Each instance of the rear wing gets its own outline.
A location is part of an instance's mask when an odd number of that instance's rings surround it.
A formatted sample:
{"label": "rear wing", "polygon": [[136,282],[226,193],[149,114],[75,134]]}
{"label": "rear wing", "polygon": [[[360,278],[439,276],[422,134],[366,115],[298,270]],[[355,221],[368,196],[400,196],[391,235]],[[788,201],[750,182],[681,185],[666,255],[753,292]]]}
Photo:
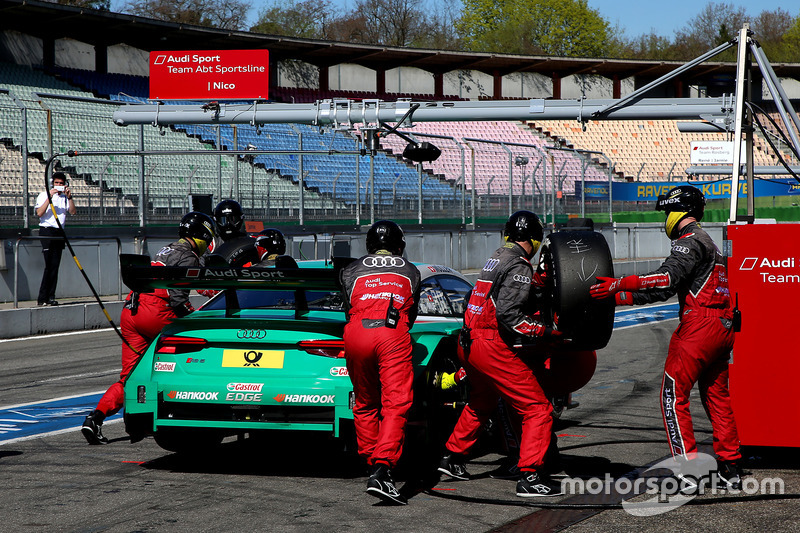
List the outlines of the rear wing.
{"label": "rear wing", "polygon": [[128,288],[136,292],[148,292],[158,288],[191,290],[206,289],[273,290],[293,290],[298,289],[328,291],[339,291],[338,276],[340,269],[350,262],[351,258],[334,258],[327,268],[299,268],[296,262],[289,256],[278,257],[274,268],[216,266],[196,267],[175,267],[151,266],[149,255],[120,254],[120,261],[122,280]]}

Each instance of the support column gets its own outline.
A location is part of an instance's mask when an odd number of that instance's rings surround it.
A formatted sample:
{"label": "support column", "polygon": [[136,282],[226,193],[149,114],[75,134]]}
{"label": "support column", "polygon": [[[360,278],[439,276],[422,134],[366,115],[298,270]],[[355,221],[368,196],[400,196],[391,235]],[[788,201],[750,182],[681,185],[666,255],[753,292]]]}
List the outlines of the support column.
{"label": "support column", "polygon": [[43,46],[43,55],[42,59],[44,69],[55,67],[55,39],[49,38],[42,38]]}
{"label": "support column", "polygon": [[498,100],[502,99],[502,75],[496,70],[492,72],[493,78],[493,99]]}
{"label": "support column", "polygon": [[106,45],[99,44],[94,46],[95,54],[95,70],[97,73],[104,74],[108,73],[108,50]]}
{"label": "support column", "polygon": [[274,99],[279,92],[278,85],[279,80],[278,71],[278,59],[277,55],[270,52],[268,62],[268,99]]}
{"label": "support column", "polygon": [[618,75],[614,74],[612,80],[612,99],[621,99],[621,83]]}
{"label": "support column", "polygon": [[376,92],[379,98],[382,98],[386,93],[386,69],[376,69],[375,72],[376,88]]}
{"label": "support column", "polygon": [[680,98],[684,97],[684,86],[683,82],[680,78],[676,78],[673,80],[674,98]]}
{"label": "support column", "polygon": [[444,99],[443,86],[443,72],[434,73],[434,97],[440,99]]}
{"label": "support column", "polygon": [[[322,65],[319,65],[319,91],[330,91],[329,76],[329,66],[326,64]],[[341,85],[341,79],[340,81],[340,87]]]}
{"label": "support column", "polygon": [[551,77],[552,83],[552,99],[561,99],[561,78],[557,72],[553,72]]}

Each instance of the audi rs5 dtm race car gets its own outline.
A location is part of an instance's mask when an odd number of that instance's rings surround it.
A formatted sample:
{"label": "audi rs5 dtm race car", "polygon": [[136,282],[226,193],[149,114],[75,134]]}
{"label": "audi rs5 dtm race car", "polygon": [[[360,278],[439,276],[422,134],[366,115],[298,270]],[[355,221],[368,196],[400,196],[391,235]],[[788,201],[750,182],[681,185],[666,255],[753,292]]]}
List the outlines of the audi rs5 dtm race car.
{"label": "audi rs5 dtm race car", "polygon": [[[338,437],[352,430],[353,393],[344,358],[343,328],[346,321],[343,296],[337,284],[338,270],[346,261],[295,261],[288,256],[280,257],[275,269],[212,267],[201,268],[151,267],[147,256],[121,255],[123,281],[134,291],[147,291],[156,288],[197,289],[220,289],[219,293],[186,318],[176,319],[152,342],[125,383],[124,426],[134,442],[151,435],[164,450],[191,452],[219,444],[226,436],[275,431],[306,431]],[[460,366],[456,355],[457,339],[471,284],[463,275],[447,266],[420,264],[421,288],[419,315],[411,331],[415,379],[414,402],[409,421],[412,426],[428,427],[428,438],[446,438],[467,398],[466,386],[444,391],[434,385],[435,374],[456,371]],[[609,340],[614,311],[599,307],[607,332],[597,326],[591,333],[600,338],[590,345],[573,334],[584,327],[569,332],[569,322],[585,323],[587,309],[597,315],[587,289],[595,277],[583,284],[582,312],[562,309],[560,299],[574,306],[574,286],[558,263],[573,267],[565,253],[571,247],[596,263],[596,256],[609,253],[600,233],[583,232],[582,240],[593,243],[588,249],[545,241],[542,251],[550,265],[554,287],[540,296],[547,305],[547,322],[562,312],[559,325],[575,342],[561,356],[552,358],[551,371],[562,373],[560,395],[567,394],[586,384],[594,370],[594,351]],[[610,257],[601,257],[602,269],[595,275],[610,275]]]}

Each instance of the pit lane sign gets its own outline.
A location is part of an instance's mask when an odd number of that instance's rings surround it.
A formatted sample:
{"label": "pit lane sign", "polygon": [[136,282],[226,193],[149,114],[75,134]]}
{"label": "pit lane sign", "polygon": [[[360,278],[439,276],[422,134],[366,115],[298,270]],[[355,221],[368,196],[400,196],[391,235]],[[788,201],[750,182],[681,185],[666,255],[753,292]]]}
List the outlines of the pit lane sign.
{"label": "pit lane sign", "polygon": [[150,51],[150,89],[149,98],[154,99],[190,99],[199,100],[264,99],[268,98],[268,85],[269,63],[267,50],[223,50],[205,51]]}
{"label": "pit lane sign", "polygon": [[[692,141],[690,144],[690,161],[692,165],[703,164],[733,164],[734,144],[732,141]],[[746,153],[745,144],[743,140],[741,152],[741,163],[746,163]]]}

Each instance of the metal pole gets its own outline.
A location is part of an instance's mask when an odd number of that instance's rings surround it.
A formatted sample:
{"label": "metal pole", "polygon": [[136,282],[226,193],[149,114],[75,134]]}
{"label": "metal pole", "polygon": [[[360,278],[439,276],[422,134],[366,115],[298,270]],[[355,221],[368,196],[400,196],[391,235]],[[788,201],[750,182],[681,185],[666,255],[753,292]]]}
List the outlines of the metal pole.
{"label": "metal pole", "polygon": [[374,215],[375,204],[374,191],[374,154],[370,151],[369,159],[370,165],[369,171],[370,173],[369,187],[370,189],[370,225],[374,224],[375,220]]}
{"label": "metal pole", "polygon": [[581,192],[581,218],[585,218],[585,173],[586,167],[589,163],[584,156],[584,160],[581,165],[581,185],[582,183]]}
{"label": "metal pole", "polygon": [[[749,76],[747,70],[747,44],[749,25],[745,23],[739,33],[739,45],[737,59],[737,74],[735,98],[735,116],[732,175],[729,223],[735,222],[737,218],[739,180],[741,172],[741,151],[742,131],[745,121],[745,108],[744,104],[745,94],[745,81]],[[748,194],[753,194],[749,189]]]}
{"label": "metal pole", "polygon": [[[145,210],[145,156],[141,155],[139,158],[138,179],[139,192],[138,199],[139,221],[140,228],[145,228],[146,221]],[[139,150],[143,152],[144,150],[144,125],[140,125],[138,135]],[[191,186],[191,177],[190,179],[190,188]]]}
{"label": "metal pole", "polygon": [[360,173],[360,155],[356,155],[356,178],[355,182],[356,202],[356,227],[361,225],[360,217],[361,209],[361,196]]}
{"label": "metal pole", "polygon": [[555,228],[555,202],[556,176],[554,155],[550,152],[551,174],[551,212],[552,218],[551,216],[552,227]]}
{"label": "metal pole", "polygon": [[[220,154],[217,158],[217,198],[220,202],[223,196],[222,183],[222,157]],[[218,150],[222,150],[221,135],[221,125],[217,125],[216,138],[216,145]]]}
{"label": "metal pole", "polygon": [[418,223],[422,224],[423,217],[422,212],[422,203],[423,199],[422,192],[422,163],[418,161],[417,165],[418,179]]}
{"label": "metal pole", "polygon": [[461,201],[461,224],[464,225],[466,224],[466,197],[465,154],[464,147],[454,139],[460,151],[461,168],[461,172],[460,174],[462,190]]}
{"label": "metal pole", "polygon": [[536,172],[541,165],[544,160],[543,156],[537,162],[536,166],[533,168],[531,176],[532,181],[531,200],[531,211],[534,212],[536,211],[534,203],[535,201],[535,192],[537,187],[536,180]]}
{"label": "metal pole", "polygon": [[512,213],[513,191],[513,155],[510,149],[504,144],[500,142],[500,146],[508,153],[509,162],[508,163],[508,184],[509,188],[508,199],[508,216],[510,217]]}
{"label": "metal pole", "polygon": [[472,184],[471,193],[471,224],[475,229],[476,225],[476,216],[475,207],[476,193],[475,160],[475,151],[474,147],[465,141],[464,141],[469,147],[471,151],[471,186]]}
{"label": "metal pole", "polygon": [[[233,186],[232,184],[234,198],[238,201],[241,202],[239,186],[239,173],[238,156],[234,154],[233,157]],[[233,132],[233,142],[235,149],[238,149],[238,130],[236,125],[232,126]]]}

